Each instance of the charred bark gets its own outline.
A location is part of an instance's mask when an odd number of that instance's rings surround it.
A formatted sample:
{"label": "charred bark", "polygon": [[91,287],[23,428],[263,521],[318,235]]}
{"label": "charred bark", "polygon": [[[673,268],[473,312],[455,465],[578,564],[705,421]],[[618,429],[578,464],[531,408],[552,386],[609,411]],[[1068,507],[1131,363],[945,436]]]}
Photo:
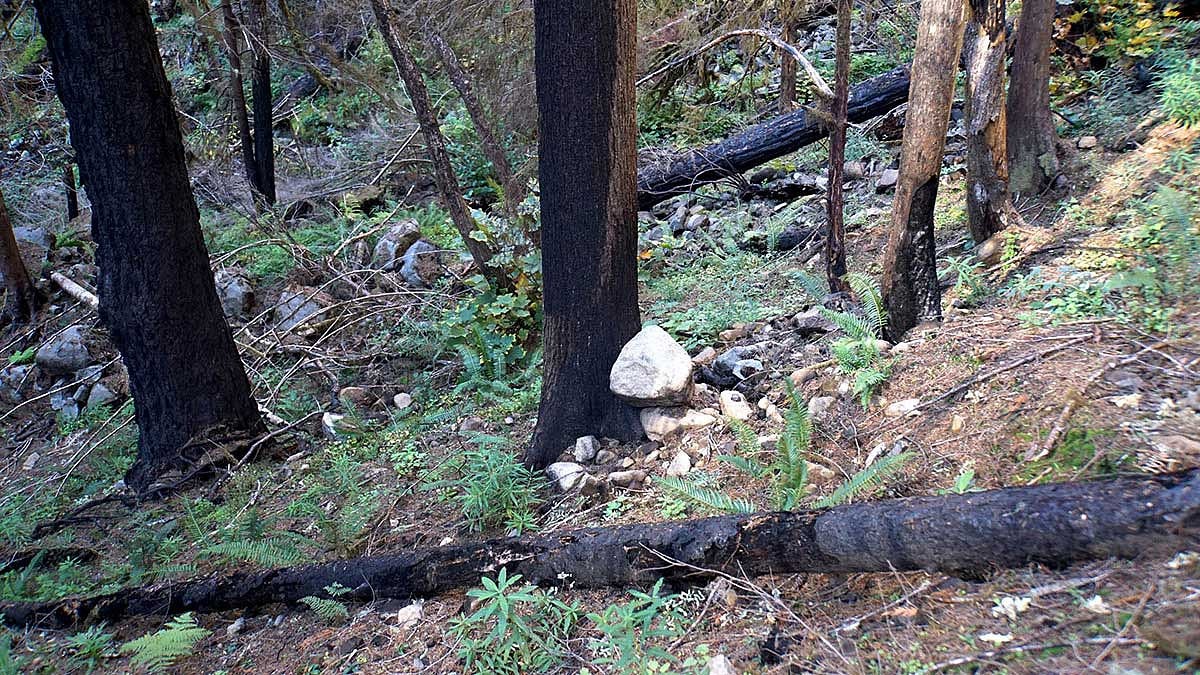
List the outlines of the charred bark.
{"label": "charred bark", "polygon": [[941,295],[937,277],[934,226],[934,210],[964,30],[964,6],[953,0],[923,0],[921,10],[901,152],[901,163],[892,212],[881,287],[888,318],[887,329],[890,338],[894,340],[922,321],[941,319]]}
{"label": "charred bark", "polygon": [[3,309],[0,313],[0,324],[6,323],[23,324],[30,322],[44,299],[33,283],[21,254],[2,193],[0,193],[0,273],[5,281],[6,297]]}
{"label": "charred bark", "polygon": [[[640,210],[647,210],[655,204],[703,185],[736,175],[824,138],[828,132],[828,121],[801,108],[752,126],[729,138],[701,149],[691,151],[663,166],[644,166],[638,172],[638,202]],[[909,67],[902,66],[857,85],[849,94],[848,122],[859,123],[889,112],[907,99],[909,90]]]}
{"label": "charred bark", "polygon": [[967,183],[966,198],[969,228],[975,243],[981,243],[1006,227],[1006,220],[1012,208],[1008,190],[1005,93],[1005,4],[1003,0],[970,0],[972,16],[967,28],[964,50],[966,70],[964,111],[965,115],[967,160]]}
{"label": "charred bark", "polygon": [[504,272],[490,264],[494,252],[488,244],[471,235],[478,231],[477,223],[471,215],[452,167],[444,138],[420,70],[407,45],[398,37],[393,29],[383,0],[371,0],[371,5],[381,32],[387,45],[415,112],[434,171],[435,182],[453,222],[475,263],[494,286],[502,288],[509,284]]}
{"label": "charred bark", "polygon": [[1049,185],[1058,173],[1054,123],[1051,115],[1049,90],[1051,41],[1056,5],[1055,0],[1029,0],[1023,2],[1015,39],[1007,108],[1007,147],[1010,177],[1010,189],[1017,194],[1036,194]]}
{"label": "charred bark", "polygon": [[55,87],[68,117],[72,145],[92,206],[92,236],[97,245],[99,312],[128,369],[140,435],[137,460],[126,476],[128,486],[144,492],[163,470],[189,460],[180,452],[216,434],[255,434],[263,428],[246,374],[219,304],[186,168],[182,137],[145,0],[37,0],[35,4],[52,59]]}
{"label": "charred bark", "polygon": [[843,177],[844,173],[850,62],[852,5],[851,0],[837,0],[838,11],[835,54],[836,65],[834,95],[830,108],[831,123],[830,136],[830,154],[828,174],[827,214],[828,228],[825,256],[827,278],[831,291],[847,293],[851,290],[845,276],[847,272],[844,236],[844,194]]}
{"label": "charred bark", "polygon": [[593,434],[630,441],[639,439],[643,432],[635,410],[615,397],[609,389],[609,372],[621,348],[640,328],[636,263],[637,227],[635,66],[636,0],[536,0],[535,5],[535,44],[539,129],[539,170],[541,193],[542,260],[544,295],[543,384],[537,426],[524,460],[537,467],[548,465],[577,437]]}
{"label": "charred bark", "polygon": [[252,57],[252,94],[255,191],[268,206],[276,202],[276,193],[274,163],[271,76],[271,64],[269,48],[269,18],[266,0],[249,0],[249,17],[253,32],[250,42]]}
{"label": "charred bark", "polygon": [[1173,474],[1006,488],[970,494],[904,498],[844,506],[821,512],[785,512],[722,516],[696,520],[584,529],[426,549],[400,553],[137,588],[106,595],[38,603],[0,603],[5,623],[14,626],[70,627],[84,622],[113,621],[131,615],[170,615],[188,611],[211,612],[295,602],[306,596],[327,597],[326,587],[336,583],[352,590],[338,599],[358,601],[429,596],[479,583],[480,576],[493,576],[503,568],[541,586],[569,585],[575,588],[647,585],[660,578],[683,584],[703,583],[720,572],[749,577],[795,573],[856,573],[933,570],[975,578],[995,570],[1035,564],[1058,567],[1096,558],[1136,558],[1194,547],[1200,540],[1200,469]]}
{"label": "charred bark", "polygon": [[232,111],[240,146],[245,177],[252,191],[257,190],[257,166],[254,146],[244,92],[244,82],[238,35],[241,29],[233,8],[231,0],[221,0],[220,7],[222,12],[223,26],[222,38],[227,60],[229,64],[229,86]]}
{"label": "charred bark", "polygon": [[79,215],[78,194],[76,181],[73,164],[68,163],[63,168],[63,184],[66,198],[67,214],[67,221],[73,220]]}

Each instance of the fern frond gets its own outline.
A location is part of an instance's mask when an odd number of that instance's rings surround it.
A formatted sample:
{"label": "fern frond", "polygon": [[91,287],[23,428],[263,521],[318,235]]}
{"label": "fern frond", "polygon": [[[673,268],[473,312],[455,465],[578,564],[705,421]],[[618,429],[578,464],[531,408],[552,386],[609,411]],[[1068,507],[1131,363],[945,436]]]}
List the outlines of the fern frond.
{"label": "fern frond", "polygon": [[754,478],[760,478],[765,475],[767,471],[767,467],[752,458],[739,456],[725,455],[718,455],[715,460],[726,463]]}
{"label": "fern frond", "polygon": [[829,292],[829,287],[826,279],[816,276],[804,271],[794,271],[791,275],[794,280],[807,295],[815,301],[820,302]]}
{"label": "fern frond", "polygon": [[865,368],[856,372],[853,388],[858,395],[860,403],[865,409],[869,404],[871,397],[879,386],[885,382],[890,373],[890,364],[885,364],[881,367]]}
{"label": "fern frond", "polygon": [[854,293],[858,298],[863,312],[872,328],[873,337],[881,337],[886,326],[886,312],[884,308],[880,291],[874,281],[869,277],[860,273],[851,273],[846,275],[846,279]]}
{"label": "fern frond", "polygon": [[131,665],[145,667],[148,672],[161,672],[172,666],[180,658],[191,654],[194,647],[199,641],[212,633],[197,624],[191,612],[182,615],[167,623],[166,627],[154,633],[146,635],[126,643],[120,649],[121,653],[132,653]]}
{"label": "fern frond", "polygon": [[220,543],[206,548],[201,554],[206,555],[218,555],[229,559],[250,562],[263,567],[275,567],[293,565],[299,563],[302,558],[300,551],[290,544],[272,539],[257,541],[237,541]]}
{"label": "fern frond", "polygon": [[730,419],[728,423],[730,428],[734,433],[736,439],[738,451],[743,455],[752,455],[756,454],[762,450],[756,432],[746,422],[736,419]]}
{"label": "fern frond", "polygon": [[327,623],[335,623],[346,620],[349,616],[349,611],[345,604],[337,600],[326,598],[321,598],[314,596],[306,596],[300,599],[301,603],[309,607],[320,618]]}
{"label": "fern frond", "polygon": [[840,486],[830,495],[813,504],[813,508],[827,508],[841,504],[851,499],[865,489],[881,484],[886,478],[900,470],[913,456],[909,453],[901,453],[894,456],[882,458],[870,466],[860,471]]}
{"label": "fern frond", "polygon": [[751,513],[756,510],[754,504],[742,499],[736,499],[716,490],[699,486],[675,476],[668,476],[660,478],[656,477],[654,481],[668,491],[712,510],[729,513]]}
{"label": "fern frond", "polygon": [[875,339],[876,335],[876,326],[871,320],[848,312],[840,312],[821,307],[819,311],[822,316],[833,323],[849,337],[855,340]]}

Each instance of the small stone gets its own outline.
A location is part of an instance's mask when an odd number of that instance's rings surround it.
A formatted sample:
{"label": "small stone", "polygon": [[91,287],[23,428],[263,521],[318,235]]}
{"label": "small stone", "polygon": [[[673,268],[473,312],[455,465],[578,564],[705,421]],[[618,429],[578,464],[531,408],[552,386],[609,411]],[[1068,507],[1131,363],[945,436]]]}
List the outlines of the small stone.
{"label": "small stone", "polygon": [[238,268],[223,268],[214,273],[214,280],[219,300],[224,314],[228,319],[245,320],[251,311],[255,301],[255,292],[248,276],[244,271]]}
{"label": "small stone", "polygon": [[800,336],[807,336],[818,333],[827,333],[836,330],[836,325],[822,314],[819,307],[813,307],[794,316],[793,321]]}
{"label": "small stone", "polygon": [[765,412],[767,419],[776,424],[784,424],[785,420],[774,403],[773,403],[768,406]]}
{"label": "small stone", "polygon": [[710,365],[714,362],[717,357],[717,352],[712,346],[705,346],[699,353],[692,357],[692,362],[697,365],[701,365],[705,366]]}
{"label": "small stone", "polygon": [[240,617],[233,622],[233,623],[226,627],[226,633],[228,637],[233,637],[240,633],[245,627],[245,617]]}
{"label": "small stone", "polygon": [[49,371],[57,373],[72,373],[89,365],[92,361],[86,342],[86,329],[82,326],[76,325],[68,328],[52,337],[40,346],[35,355],[36,364]]}
{"label": "small stone", "polygon": [[751,406],[746,400],[742,393],[735,391],[723,391],[720,396],[721,413],[727,417],[742,421],[750,420],[753,413]]}
{"label": "small stone", "polygon": [[734,342],[746,337],[749,333],[748,325],[739,323],[729,329],[722,331],[718,334],[719,339],[725,342]]}
{"label": "small stone", "polygon": [[959,433],[965,428],[965,419],[960,415],[953,415],[950,424],[950,431],[953,433]]}
{"label": "small stone", "polygon": [[397,625],[403,629],[409,629],[413,627],[424,618],[422,602],[415,602],[398,610],[396,615]]}
{"label": "small stone", "polygon": [[659,441],[679,431],[702,428],[715,423],[716,419],[714,416],[682,407],[651,407],[640,410],[640,418],[644,431],[649,439]]}
{"label": "small stone", "polygon": [[731,374],[740,380],[744,380],[762,371],[764,368],[762,361],[755,359],[741,359],[735,363]]}
{"label": "small stone", "polygon": [[22,392],[34,366],[27,365],[11,365],[0,370],[0,399],[13,404],[21,403],[22,397]]}
{"label": "small stone", "polygon": [[819,463],[808,461],[807,464],[809,475],[819,480],[825,481],[833,479],[837,474],[831,469]]}
{"label": "small stone", "polygon": [[887,355],[892,349],[892,344],[887,341],[878,339],[874,341],[875,347],[878,352],[883,355]]}
{"label": "small stone", "polygon": [[1098,144],[1098,138],[1093,135],[1086,135],[1077,139],[1077,147],[1080,149],[1094,149]]}
{"label": "small stone", "polygon": [[342,436],[340,426],[341,422],[345,419],[345,415],[329,412],[325,412],[322,416],[322,430],[325,435],[332,440],[339,440]]}
{"label": "small stone", "polygon": [[876,192],[884,192],[894,187],[898,181],[899,173],[897,169],[889,168],[882,171],[876,183]]}
{"label": "small stone", "polygon": [[341,389],[338,394],[338,399],[346,408],[358,411],[363,411],[372,407],[378,401],[377,397],[368,390],[362,387],[353,386],[349,386]]}
{"label": "small stone", "polygon": [[610,371],[610,391],[634,407],[664,406],[686,403],[692,391],[692,374],[693,364],[689,355],[665,330],[655,325],[647,325],[623,347]]}
{"label": "small stone", "polygon": [[812,380],[817,376],[819,369],[809,366],[794,371],[789,375],[789,379],[794,386],[799,387]]}
{"label": "small stone", "polygon": [[668,476],[679,477],[686,475],[691,470],[692,466],[691,457],[685,452],[680,449],[675,455],[668,467],[666,472]]}
{"label": "small stone", "polygon": [[333,305],[336,301],[329,294],[315,288],[295,285],[290,285],[281,294],[278,303],[274,310],[274,314],[279,330],[286,332],[328,316],[321,311]]}
{"label": "small stone", "polygon": [[900,417],[914,412],[920,406],[920,399],[913,398],[906,399],[889,404],[884,411],[885,416],[890,417]]}
{"label": "small stone", "polygon": [[119,396],[103,383],[97,383],[91,389],[86,401],[86,408],[93,409],[116,401]]}
{"label": "small stone", "polygon": [[583,480],[586,473],[585,469],[581,465],[570,462],[556,462],[549,465],[545,470],[547,475],[557,486],[560,491],[566,492],[580,484]]}
{"label": "small stone", "polygon": [[416,219],[407,219],[391,226],[388,230],[378,241],[373,250],[370,265],[372,269],[393,271],[403,265],[403,258],[408,249],[420,239],[421,233]]}
{"label": "small stone", "polygon": [[642,483],[646,481],[647,475],[645,471],[639,470],[627,470],[613,472],[608,475],[609,481],[614,485],[620,487],[629,487],[637,483]]}
{"label": "small stone", "polygon": [[620,465],[624,469],[628,469],[634,466],[636,462],[633,458],[629,457],[621,458]]}
{"label": "small stone", "polygon": [[694,231],[707,228],[710,224],[710,219],[708,215],[703,213],[699,213],[689,217],[683,228],[688,231]]}
{"label": "small stone", "polygon": [[597,452],[595,459],[595,463],[599,465],[605,465],[617,462],[618,456],[615,452],[605,449]]}
{"label": "small stone", "polygon": [[828,396],[811,398],[808,404],[809,417],[815,420],[822,419],[827,413],[836,401],[836,398]]}
{"label": "small stone", "polygon": [[650,464],[656,462],[660,458],[661,454],[660,450],[656,449],[647,454],[644,460],[646,464]]}
{"label": "small stone", "polygon": [[590,462],[596,458],[600,448],[600,443],[596,437],[589,435],[577,439],[574,448],[574,456],[578,462]]}
{"label": "small stone", "polygon": [[708,675],[738,675],[729,659],[723,654],[718,654],[710,659],[707,665],[707,671]]}
{"label": "small stone", "polygon": [[272,622],[272,626],[278,628],[284,623],[286,619],[285,615],[281,614],[276,616]]}
{"label": "small stone", "polygon": [[40,453],[35,452],[30,454],[22,464],[22,471],[31,471],[40,459]]}
{"label": "small stone", "polygon": [[477,416],[472,415],[465,418],[459,423],[458,432],[461,434],[466,434],[486,431],[485,423],[483,419]]}
{"label": "small stone", "polygon": [[401,276],[409,285],[419,288],[428,288],[441,276],[443,268],[440,250],[430,242],[423,240],[419,240],[408,247],[403,256],[400,272]]}
{"label": "small stone", "polygon": [[400,392],[393,396],[393,405],[399,410],[404,410],[410,407],[413,403],[413,397],[408,392]]}

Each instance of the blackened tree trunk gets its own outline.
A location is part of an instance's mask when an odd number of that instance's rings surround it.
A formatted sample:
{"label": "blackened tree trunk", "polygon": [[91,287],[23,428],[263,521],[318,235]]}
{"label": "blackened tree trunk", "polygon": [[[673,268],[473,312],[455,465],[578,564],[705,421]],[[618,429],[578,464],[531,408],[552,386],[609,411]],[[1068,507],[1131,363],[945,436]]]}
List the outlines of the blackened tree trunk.
{"label": "blackened tree trunk", "polygon": [[[782,60],[780,76],[779,114],[785,114],[795,109],[798,64],[794,58],[784,50],[778,50]],[[784,41],[790,44],[794,38],[794,29],[795,17],[793,16],[796,3],[785,1],[780,13],[781,27],[781,36]]]}
{"label": "blackened tree trunk", "polygon": [[1017,194],[1036,194],[1049,185],[1059,171],[1055,145],[1056,136],[1050,108],[1049,82],[1051,41],[1056,4],[1054,0],[1027,0],[1023,3],[1015,38],[1007,112],[1007,149],[1009,161],[1010,189]]}
{"label": "blackened tree trunk", "polygon": [[888,244],[885,254],[882,290],[888,317],[887,331],[890,338],[895,340],[923,320],[939,321],[941,317],[941,295],[937,277],[934,229],[934,209],[964,30],[964,5],[954,0],[922,0],[902,145],[900,173],[892,210]]}
{"label": "blackened tree trunk", "polygon": [[266,204],[273,205],[276,200],[276,193],[274,163],[271,75],[269,17],[266,0],[248,0],[250,22],[253,32],[250,41],[252,56],[252,92],[255,189]]}
{"label": "blackened tree trunk", "polygon": [[636,130],[634,77],[637,0],[536,0],[535,5],[535,55],[539,120],[539,170],[541,193],[544,302],[544,362],[542,395],[534,438],[524,457],[529,465],[545,466],[579,436],[594,434],[630,441],[640,438],[642,431],[636,412],[609,391],[609,372],[622,346],[639,331],[636,260],[637,229]]}
{"label": "blackened tree trunk", "polygon": [[0,318],[0,325],[7,322],[22,324],[31,321],[37,308],[41,305],[43,298],[34,285],[24,263],[7,210],[2,193],[0,193],[0,273],[5,281],[6,299]]}
{"label": "blackened tree trunk", "polygon": [[79,215],[78,195],[77,186],[73,165],[69,162],[63,166],[63,181],[66,198],[67,212],[67,219],[72,220]]}
{"label": "blackened tree trunk", "polygon": [[92,202],[92,234],[98,248],[100,314],[128,369],[140,435],[138,457],[126,478],[128,486],[143,492],[163,470],[189,458],[186,451],[215,436],[258,433],[263,426],[250,386],[217,297],[185,165],[184,148],[147,3],[143,0],[36,0],[35,5],[51,55],[56,89],[66,112],[82,181]]}
{"label": "blackened tree trunk", "polygon": [[967,158],[967,183],[966,198],[969,228],[975,242],[981,243],[1004,228],[1012,208],[1008,190],[1005,93],[1005,0],[970,0],[972,17],[967,27],[964,47],[966,67],[965,115]]}
{"label": "blackened tree trunk", "polygon": [[838,14],[835,52],[836,56],[834,97],[831,103],[830,155],[828,174],[827,210],[828,232],[826,240],[826,273],[831,292],[850,292],[850,287],[845,278],[847,270],[844,237],[844,190],[843,185],[846,141],[850,62],[852,5],[851,0],[837,0]]}
{"label": "blackened tree trunk", "polygon": [[471,215],[452,167],[444,138],[420,70],[408,46],[398,38],[393,28],[382,0],[370,0],[379,27],[410,99],[426,144],[426,149],[434,169],[435,182],[453,222],[475,263],[495,287],[507,287],[509,283],[502,270],[490,264],[494,252],[488,244],[472,235],[480,230]]}
{"label": "blackened tree trunk", "polygon": [[474,127],[484,154],[492,165],[495,176],[504,193],[506,207],[511,212],[525,197],[525,186],[514,180],[514,173],[503,144],[498,137],[496,127],[491,121],[473,88],[469,77],[452,48],[440,34],[431,27],[426,30],[426,39],[437,54],[444,71],[462,100]]}
{"label": "blackened tree trunk", "polygon": [[244,172],[248,184],[253,192],[257,192],[257,166],[254,146],[247,109],[244,91],[244,82],[238,35],[242,30],[234,12],[231,0],[221,0],[221,7],[223,22],[223,45],[229,65],[229,84],[231,105],[238,136]]}

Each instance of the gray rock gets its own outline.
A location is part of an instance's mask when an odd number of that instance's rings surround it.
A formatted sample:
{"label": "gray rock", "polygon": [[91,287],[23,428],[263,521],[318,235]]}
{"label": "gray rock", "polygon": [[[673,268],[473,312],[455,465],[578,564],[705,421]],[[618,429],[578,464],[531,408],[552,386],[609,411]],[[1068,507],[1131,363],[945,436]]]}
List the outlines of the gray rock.
{"label": "gray rock", "polygon": [[728,658],[723,654],[719,654],[711,658],[707,666],[707,671],[708,675],[737,675],[737,672]]}
{"label": "gray rock", "polygon": [[898,181],[899,170],[890,168],[882,171],[876,183],[876,190],[879,192],[884,192],[894,187]]}
{"label": "gray rock", "polygon": [[403,264],[403,257],[409,248],[420,239],[421,233],[417,221],[413,219],[408,219],[391,226],[388,230],[378,241],[373,250],[370,263],[370,267],[374,269],[394,271]]}
{"label": "gray rock", "polygon": [[239,634],[245,627],[245,617],[240,617],[233,622],[233,623],[226,627],[226,633],[228,637],[233,637]]}
{"label": "gray rock", "polygon": [[764,364],[758,359],[740,359],[734,365],[731,374],[738,379],[744,380],[757,373],[764,370]]}
{"label": "gray rock", "polygon": [[92,386],[86,401],[86,408],[91,409],[114,402],[118,398],[117,394],[103,383],[99,383]]}
{"label": "gray rock", "polygon": [[709,227],[711,221],[709,216],[703,213],[699,213],[691,216],[687,221],[684,227],[685,230],[690,231],[695,231]]}
{"label": "gray rock", "polygon": [[740,392],[730,390],[720,393],[720,405],[722,414],[729,418],[735,419],[741,421],[746,421],[750,419],[753,413],[751,406]]}
{"label": "gray rock", "polygon": [[668,476],[681,477],[685,475],[691,471],[692,465],[691,457],[684,450],[678,450],[670,463],[666,471]]}
{"label": "gray rock", "polygon": [[567,492],[583,482],[586,471],[583,466],[572,462],[555,462],[546,467],[545,471],[550,480],[554,482],[560,491]]}
{"label": "gray rock", "polygon": [[1093,135],[1081,136],[1077,141],[1077,147],[1080,149],[1092,149],[1096,147],[1098,143],[1098,138]]}
{"label": "gray rock", "polygon": [[836,325],[822,314],[819,307],[813,307],[796,315],[793,319],[797,330],[801,336],[806,336],[817,333],[827,333],[836,330]]}
{"label": "gray rock", "polygon": [[736,364],[740,361],[751,358],[757,354],[757,349],[752,346],[736,346],[727,350],[717,357],[713,363],[713,367],[716,372],[722,375],[732,375]]}
{"label": "gray rock", "polygon": [[230,319],[245,320],[248,316],[255,302],[255,295],[253,287],[246,273],[237,268],[223,268],[215,273],[214,278],[219,299],[225,316]]}
{"label": "gray rock", "polygon": [[20,403],[23,399],[22,392],[30,377],[33,365],[10,365],[0,370],[0,400],[15,404]]}
{"label": "gray rock", "polygon": [[809,400],[808,407],[809,417],[815,420],[823,418],[827,413],[831,407],[836,402],[836,398],[828,396],[816,397]]}
{"label": "gray rock", "polygon": [[600,443],[596,437],[589,435],[577,439],[574,448],[574,455],[577,460],[581,462],[590,462],[595,459],[600,449]]}
{"label": "gray rock", "polygon": [[86,332],[83,326],[74,325],[54,336],[40,346],[36,353],[36,363],[41,367],[51,372],[60,373],[74,372],[87,366],[92,362],[85,340]]}
{"label": "gray rock", "polygon": [[274,312],[278,327],[281,331],[289,331],[304,324],[324,309],[334,303],[333,298],[326,293],[315,288],[292,285],[281,293],[279,302]]}
{"label": "gray rock", "polygon": [[75,376],[75,380],[83,383],[94,384],[100,381],[106,366],[99,364],[95,365],[89,366],[76,371]]}
{"label": "gray rock", "polygon": [[693,384],[692,375],[693,364],[689,355],[666,331],[655,325],[647,325],[623,347],[610,371],[610,390],[616,395],[635,407],[666,406],[686,403],[691,393]]}
{"label": "gray rock", "polygon": [[19,242],[23,242],[37,246],[44,249],[52,248],[55,242],[55,237],[45,227],[14,227],[13,232],[15,240]]}
{"label": "gray rock", "polygon": [[672,235],[677,235],[683,232],[687,227],[689,209],[685,204],[679,204],[668,220],[668,227]]}
{"label": "gray rock", "polygon": [[78,416],[80,408],[78,403],[75,398],[75,392],[70,389],[61,389],[69,382],[66,380],[60,380],[54,384],[53,388],[55,391],[50,396],[49,401],[52,409],[56,411],[64,419],[73,419]]}
{"label": "gray rock", "polygon": [[620,487],[629,487],[635,484],[642,483],[647,479],[647,475],[645,471],[639,470],[627,470],[613,472],[608,475],[609,481],[614,485]]}
{"label": "gray rock", "polygon": [[393,405],[399,410],[403,410],[409,408],[413,403],[413,397],[408,392],[399,392],[393,398]]}
{"label": "gray rock", "polygon": [[419,240],[406,249],[404,254],[400,274],[409,285],[421,288],[428,288],[441,276],[442,270],[441,254],[439,249],[429,241]]}
{"label": "gray rock", "polygon": [[608,450],[600,450],[596,455],[594,462],[599,465],[605,465],[617,462],[618,456],[615,452]]}
{"label": "gray rock", "polygon": [[716,422],[716,418],[712,415],[682,407],[648,407],[640,410],[640,420],[647,437],[655,441],[660,441],[675,433],[687,430],[706,427]]}

